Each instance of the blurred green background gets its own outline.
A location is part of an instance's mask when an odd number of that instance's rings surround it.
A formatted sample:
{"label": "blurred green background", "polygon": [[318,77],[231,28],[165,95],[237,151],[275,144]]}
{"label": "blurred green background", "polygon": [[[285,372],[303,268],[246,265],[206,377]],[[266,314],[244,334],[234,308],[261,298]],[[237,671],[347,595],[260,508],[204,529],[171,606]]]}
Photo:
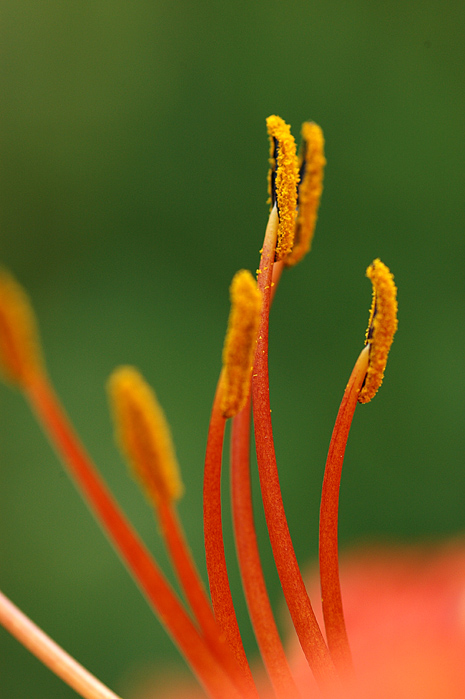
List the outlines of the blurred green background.
{"label": "blurred green background", "polygon": [[[326,452],[341,395],[363,340],[371,295],[364,269],[378,255],[394,272],[399,289],[399,327],[383,387],[371,405],[358,407],[346,457],[341,503],[340,536],[344,549],[368,540],[409,541],[455,536],[465,530],[464,408],[465,52],[465,4],[457,0],[365,1],[282,0],[225,2],[177,0],[34,2],[3,0],[0,31],[1,259],[29,290],[39,318],[50,373],[77,428],[113,490],[162,564],[167,564],[152,514],[115,450],[103,385],[115,364],[136,363],[156,389],[173,429],[187,492],[180,508],[197,559],[202,563],[201,483],[206,431],[229,307],[228,284],[238,267],[256,268],[266,219],[267,116],[275,112],[290,122],[297,137],[302,120],[315,119],[325,130],[328,162],[323,200],[312,255],[284,277],[273,311],[271,334],[271,387],[275,434],[284,498],[298,556],[303,563],[315,557],[319,497]],[[182,661],[83,505],[16,390],[0,386],[0,587],[54,638],[126,699],[134,699],[138,679]],[[0,629],[0,697],[7,699],[73,698],[74,694]],[[253,654],[254,644],[240,592],[226,505],[226,541],[231,560],[231,575],[247,649]],[[281,597],[258,507],[258,524],[274,604]]]}

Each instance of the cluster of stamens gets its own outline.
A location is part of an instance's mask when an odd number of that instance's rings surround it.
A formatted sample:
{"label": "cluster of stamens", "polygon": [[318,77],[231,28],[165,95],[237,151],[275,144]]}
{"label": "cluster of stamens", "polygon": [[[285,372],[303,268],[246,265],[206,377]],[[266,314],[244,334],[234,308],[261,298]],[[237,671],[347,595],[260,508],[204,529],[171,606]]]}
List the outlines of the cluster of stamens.
{"label": "cluster of stamens", "polygon": [[[354,673],[344,619],[338,569],[337,527],[339,487],[344,452],[356,402],[368,402],[379,388],[396,326],[396,291],[391,273],[378,259],[366,271],[373,284],[373,302],[365,344],[347,384],[330,444],[323,485],[320,516],[320,572],[325,631],[318,624],[295,555],[282,500],[272,432],[268,371],[268,329],[270,308],[283,268],[295,265],[310,248],[320,200],[325,162],[321,129],[314,123],[304,123],[300,159],[289,126],[276,115],[267,120],[270,143],[269,191],[271,207],[256,281],[245,269],[237,273],[231,285],[231,313],[223,353],[223,365],[218,382],[209,426],[204,473],[204,531],[209,590],[208,595],[192,557],[176,508],[176,500],[182,495],[183,487],[168,425],[153,391],[134,367],[119,367],[107,383],[119,444],[152,505],[185,601],[181,601],[107,489],[63,411],[42,362],[34,314],[22,288],[6,271],[0,274],[0,357],[5,377],[22,389],[67,469],[151,605],[210,697],[219,698],[260,697],[244,650],[230,590],[222,533],[221,478],[226,420],[232,419],[230,463],[232,511],[237,554],[247,605],[262,659],[277,698],[283,699],[299,696],[277,628],[267,593],[255,531],[250,480],[250,434],[252,414],[261,491],[270,540],[285,599],[301,646],[323,696],[331,696]],[[3,596],[0,600],[0,622],[87,699],[111,699],[116,697],[46,637]]]}

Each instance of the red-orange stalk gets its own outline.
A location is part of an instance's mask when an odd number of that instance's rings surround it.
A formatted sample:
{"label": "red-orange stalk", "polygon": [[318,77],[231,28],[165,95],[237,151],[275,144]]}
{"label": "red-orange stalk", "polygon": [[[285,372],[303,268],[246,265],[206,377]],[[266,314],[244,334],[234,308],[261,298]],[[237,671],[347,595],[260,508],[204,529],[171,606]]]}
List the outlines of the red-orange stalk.
{"label": "red-orange stalk", "polygon": [[171,502],[160,501],[157,506],[157,512],[163,536],[179,581],[183,591],[208,646],[221,665],[225,667],[237,686],[243,690],[248,688],[244,682],[243,675],[228,645],[214,616],[213,611],[201,579],[193,559],[175,508]]}
{"label": "red-orange stalk", "polygon": [[257,695],[253,679],[243,646],[230,589],[225,556],[222,527],[221,500],[221,471],[225,426],[226,420],[223,416],[221,409],[222,388],[220,375],[213,405],[209,427],[205,461],[203,498],[204,506],[204,538],[207,570],[211,595],[215,616],[231,647],[246,680],[251,697]]}
{"label": "red-orange stalk", "polygon": [[253,513],[250,478],[250,417],[251,401],[250,396],[245,407],[233,418],[231,440],[231,495],[236,548],[243,586],[251,620],[262,658],[276,694],[278,698],[294,699],[300,696],[290,671],[275,621],[267,591],[258,548]]}
{"label": "red-orange stalk", "polygon": [[154,560],[118,507],[70,424],[46,376],[37,373],[30,380],[25,388],[26,394],[44,429],[65,464],[91,510],[104,529],[151,605],[184,655],[209,695],[215,698],[240,697],[224,669],[220,667],[164,577]]}
{"label": "red-orange stalk", "polygon": [[344,619],[339,575],[338,554],[338,514],[340,483],[345,450],[350,429],[359,393],[367,372],[368,365],[369,347],[367,346],[360,354],[352,372],[339,409],[331,439],[325,470],[320,508],[319,549],[320,576],[323,611],[328,645],[334,662],[338,670],[345,675],[354,669]]}
{"label": "red-orange stalk", "polygon": [[274,449],[270,409],[268,363],[268,331],[272,272],[276,243],[276,210],[273,210],[267,227],[258,277],[258,284],[263,296],[263,304],[254,366],[252,375],[254,424],[256,448],[262,495],[269,534],[276,565],[287,604],[303,651],[320,687],[325,691],[337,681],[335,668],[315,617],[296,558],[284,510]]}

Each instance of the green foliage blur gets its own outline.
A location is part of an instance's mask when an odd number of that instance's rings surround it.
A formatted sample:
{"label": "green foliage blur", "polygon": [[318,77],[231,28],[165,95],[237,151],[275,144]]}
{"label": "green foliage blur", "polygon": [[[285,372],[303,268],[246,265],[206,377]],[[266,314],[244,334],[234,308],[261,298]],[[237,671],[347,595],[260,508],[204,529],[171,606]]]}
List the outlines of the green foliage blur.
{"label": "green foliage blur", "polygon": [[[322,203],[312,254],[282,279],[271,322],[271,396],[283,495],[299,560],[310,563],[317,551],[318,505],[326,453],[340,398],[363,341],[372,293],[364,269],[377,256],[393,270],[399,289],[399,327],[381,390],[372,403],[357,409],[346,457],[341,496],[340,537],[344,550],[368,541],[415,541],[457,536],[465,531],[464,407],[465,97],[464,2],[419,1],[238,0],[44,1],[3,0],[0,34],[0,256],[31,294],[39,319],[49,370],[70,416],[109,484],[162,565],[168,568],[152,512],[127,472],[114,444],[104,385],[116,364],[135,363],[155,388],[172,427],[187,491],[179,508],[202,571],[202,464],[208,422],[229,308],[228,285],[237,268],[256,269],[266,219],[267,115],[277,113],[290,123],[297,138],[302,120],[313,119],[324,128],[328,162]],[[141,699],[137,683],[183,662],[81,501],[33,419],[21,395],[0,385],[0,587],[58,642],[126,699]],[[66,699],[74,694],[0,628],[0,699]],[[235,563],[228,507],[225,503],[225,534],[233,586],[248,651],[255,652]],[[257,523],[273,602],[279,607],[281,596],[257,496]]]}

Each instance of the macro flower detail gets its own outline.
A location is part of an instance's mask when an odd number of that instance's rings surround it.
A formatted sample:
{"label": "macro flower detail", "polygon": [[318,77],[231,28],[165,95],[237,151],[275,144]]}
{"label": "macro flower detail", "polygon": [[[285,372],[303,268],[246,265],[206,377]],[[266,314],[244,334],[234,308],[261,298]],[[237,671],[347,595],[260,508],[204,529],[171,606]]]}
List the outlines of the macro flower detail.
{"label": "macro flower detail", "polygon": [[[271,206],[256,280],[246,269],[236,273],[231,285],[231,311],[223,352],[223,362],[212,407],[204,467],[204,532],[209,594],[194,561],[175,505],[184,490],[168,423],[153,391],[135,367],[119,367],[110,378],[108,387],[118,443],[154,509],[159,527],[184,598],[180,599],[114,499],[69,422],[42,363],[34,313],[23,289],[6,271],[0,277],[0,358],[5,376],[22,389],[43,428],[83,496],[151,606],[192,669],[206,694],[214,699],[250,699],[271,696],[253,674],[243,646],[230,589],[223,537],[221,485],[226,421],[231,418],[231,505],[237,554],[247,605],[262,659],[275,696],[279,699],[320,696],[333,698],[349,696],[358,680],[344,615],[339,571],[337,534],[339,487],[346,443],[357,402],[369,402],[380,385],[397,322],[396,290],[390,270],[377,258],[366,272],[373,284],[373,300],[365,346],[358,357],[343,396],[328,452],[320,508],[319,555],[323,623],[315,611],[294,550],[282,498],[272,430],[268,369],[269,312],[284,268],[294,266],[310,248],[321,195],[324,165],[323,136],[320,127],[308,121],[302,128],[303,144],[299,161],[289,125],[273,114],[267,121],[270,149],[269,189]],[[250,434],[252,418],[261,491],[271,545],[283,592],[305,663],[314,678],[303,687],[278,632],[266,588],[255,531],[250,478]],[[115,699],[116,695],[92,678],[4,597],[0,598],[0,622],[86,699]]]}
{"label": "macro flower detail", "polygon": [[299,163],[298,209],[295,230],[294,242],[291,250],[285,259],[285,266],[292,266],[298,263],[310,250],[315,228],[320,200],[323,187],[323,175],[326,162],[324,155],[324,139],[322,129],[315,122],[305,122],[302,126],[302,142],[300,152]]}
{"label": "macro flower detail", "polygon": [[369,346],[369,364],[366,379],[360,392],[358,400],[362,403],[367,403],[373,398],[382,382],[388,355],[397,327],[397,308],[396,289],[392,275],[389,270],[378,258],[368,268],[366,273],[373,285],[373,297],[365,343]]}
{"label": "macro flower detail", "polygon": [[297,206],[297,187],[299,180],[299,171],[296,153],[296,145],[289,126],[279,116],[273,115],[267,118],[267,125],[270,142],[270,168],[268,177],[269,187],[269,199],[272,207],[276,205],[279,219],[275,257],[276,261],[284,259],[291,253],[295,234],[295,225]]}
{"label": "macro flower detail", "polygon": [[240,270],[234,277],[230,287],[231,305],[231,311],[223,351],[224,382],[221,408],[224,416],[230,418],[242,410],[246,402],[250,388],[250,380],[257,337],[259,318],[261,307],[261,294],[251,273],[246,270]]}
{"label": "macro flower detail", "polygon": [[130,463],[136,476],[147,491],[150,500],[157,502],[161,500],[176,500],[180,498],[184,489],[180,476],[178,463],[176,458],[169,428],[166,419],[154,393],[137,370],[132,367],[120,367],[114,371],[108,383],[108,390],[113,410],[118,442]]}

